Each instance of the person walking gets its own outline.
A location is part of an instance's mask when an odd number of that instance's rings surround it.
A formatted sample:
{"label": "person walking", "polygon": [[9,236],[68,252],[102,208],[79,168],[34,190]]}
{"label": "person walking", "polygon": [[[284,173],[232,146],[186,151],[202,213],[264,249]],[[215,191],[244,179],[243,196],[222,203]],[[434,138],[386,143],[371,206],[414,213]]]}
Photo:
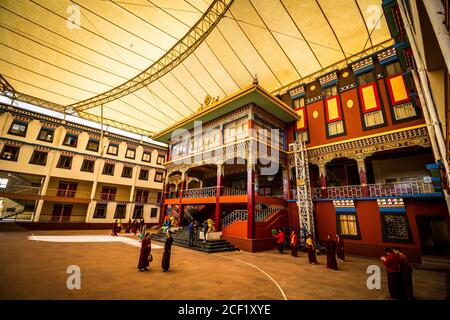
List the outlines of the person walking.
{"label": "person walking", "polygon": [[204,241],[206,244],[207,238],[208,229],[209,227],[207,221],[205,220],[203,224]]}
{"label": "person walking", "polygon": [[412,268],[408,260],[408,259],[407,255],[402,252],[399,248],[393,248],[394,253],[396,253],[400,258],[400,271],[402,279],[403,294],[402,296],[407,299],[412,300],[414,299],[413,289],[412,272]]}
{"label": "person walking", "polygon": [[165,243],[163,256],[162,261],[162,266],[163,272],[165,272],[169,270],[170,266],[171,251],[172,243],[173,243],[172,232],[169,230],[167,233],[167,238]]}
{"label": "person walking", "polygon": [[380,258],[385,266],[387,273],[388,286],[389,294],[392,299],[402,299],[403,297],[402,279],[402,275],[400,271],[401,257],[394,252],[392,248],[385,248],[385,255]]}
{"label": "person walking", "polygon": [[336,234],[336,245],[337,245],[336,249],[336,253],[338,258],[340,262],[344,262],[345,260],[344,245],[344,241],[342,237],[338,234]]}
{"label": "person walking", "polygon": [[298,243],[298,237],[294,229],[293,231],[292,229],[290,237],[291,255],[295,257],[299,256],[298,255],[297,252],[298,251],[297,247]]}
{"label": "person walking", "polygon": [[274,236],[277,242],[277,247],[278,251],[282,254],[284,253],[284,249],[285,235],[281,229],[279,229],[277,234],[275,235]]}
{"label": "person walking", "polygon": [[194,221],[191,221],[188,227],[189,233],[189,242],[188,244],[190,248],[193,245],[194,241]]}
{"label": "person walking", "polygon": [[327,268],[333,269],[334,270],[338,270],[338,268],[336,258],[336,242],[332,239],[332,235],[330,234],[329,233],[328,238],[326,245],[327,264]]}
{"label": "person walking", "polygon": [[309,234],[307,239],[306,240],[306,246],[308,254],[308,259],[310,264],[317,264],[317,258],[316,258],[314,242],[311,234]]}
{"label": "person walking", "polygon": [[151,256],[151,244],[150,233],[146,233],[141,243],[141,247],[139,259],[137,269],[142,272],[143,271],[147,271],[150,269],[146,268],[149,266],[149,260]]}

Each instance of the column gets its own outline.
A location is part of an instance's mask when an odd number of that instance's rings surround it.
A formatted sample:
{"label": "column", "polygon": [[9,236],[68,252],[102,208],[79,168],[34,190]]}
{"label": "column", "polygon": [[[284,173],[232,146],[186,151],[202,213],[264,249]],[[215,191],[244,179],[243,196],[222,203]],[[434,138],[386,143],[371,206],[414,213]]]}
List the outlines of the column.
{"label": "column", "polygon": [[360,181],[360,182],[362,189],[362,196],[365,197],[369,197],[369,191],[367,183],[366,169],[365,164],[364,157],[359,157],[356,159],[357,163],[358,170]]}
{"label": "column", "polygon": [[220,199],[222,187],[223,179],[223,168],[222,164],[218,164],[217,167],[217,180],[216,187],[217,185],[216,196],[215,217],[215,227],[216,231],[219,231],[220,227],[221,211]]}
{"label": "column", "polygon": [[326,172],[326,163],[324,162],[320,162],[319,164],[318,162],[319,172],[320,181],[321,197],[323,198],[327,198],[328,196],[327,191]]}
{"label": "column", "polygon": [[180,185],[179,205],[178,222],[178,226],[180,226],[182,221],[183,209],[182,201],[183,195],[184,190],[186,185],[186,181],[185,172],[182,172],[182,175]]}
{"label": "column", "polygon": [[290,199],[290,184],[289,173],[289,169],[285,168],[282,169],[283,193],[283,197],[286,201]]}
{"label": "column", "polygon": [[255,193],[254,195],[255,188],[255,172],[256,166],[249,161],[247,165],[247,200],[248,198],[247,205],[247,238],[251,239],[255,239]]}
{"label": "column", "polygon": [[88,206],[85,223],[89,222],[92,213],[92,218],[94,213],[96,203],[95,198],[97,187],[98,182],[98,178],[102,168],[102,163],[103,165],[104,161],[100,159],[97,159],[94,168],[94,173],[93,173],[95,177],[93,181],[93,183],[90,196],[90,202]]}
{"label": "column", "polygon": [[169,176],[168,172],[166,172],[165,183],[164,181],[161,199],[161,204],[159,220],[159,226],[161,227],[164,220],[165,213],[166,209],[165,200],[169,191],[169,185],[168,180],[169,180],[168,176]]}
{"label": "column", "polygon": [[[46,194],[51,176],[52,168],[54,166],[56,157],[56,151],[51,151],[48,153],[52,155],[51,159],[52,160],[47,162],[50,163],[50,166],[44,180],[40,194],[42,197]],[[40,218],[40,216],[44,202],[44,199],[39,199],[32,220],[34,222],[38,222]]]}

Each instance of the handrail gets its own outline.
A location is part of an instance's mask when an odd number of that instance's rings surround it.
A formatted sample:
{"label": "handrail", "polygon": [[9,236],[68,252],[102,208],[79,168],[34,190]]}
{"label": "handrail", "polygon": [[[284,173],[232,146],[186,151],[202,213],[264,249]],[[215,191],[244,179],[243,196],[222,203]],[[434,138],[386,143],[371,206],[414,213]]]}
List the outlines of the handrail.
{"label": "handrail", "polygon": [[240,210],[235,210],[228,215],[222,220],[222,224],[223,228],[225,228],[237,221],[245,221],[248,219],[248,215],[247,210],[243,210],[239,209]]}
{"label": "handrail", "polygon": [[211,197],[215,197],[217,193],[217,185],[213,187],[198,188],[185,190],[183,192],[183,198],[198,198]]}

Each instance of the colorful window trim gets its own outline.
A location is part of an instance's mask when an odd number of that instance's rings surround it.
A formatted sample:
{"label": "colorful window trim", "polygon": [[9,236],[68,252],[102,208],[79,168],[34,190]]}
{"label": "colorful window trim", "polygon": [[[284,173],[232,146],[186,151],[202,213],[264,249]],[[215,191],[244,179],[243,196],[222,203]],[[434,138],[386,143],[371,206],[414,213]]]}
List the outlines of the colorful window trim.
{"label": "colorful window trim", "polygon": [[[362,109],[363,113],[366,113],[376,111],[381,109],[381,105],[378,91],[375,81],[374,83],[370,83],[359,87],[359,91]],[[369,89],[372,88],[372,90]]]}
{"label": "colorful window trim", "polygon": [[[325,107],[326,119],[327,123],[343,120],[342,112],[341,107],[340,100],[338,95],[337,95],[325,99]],[[337,109],[335,111],[336,115],[335,117],[332,113],[333,118],[330,118],[330,107],[333,107],[333,105],[330,104],[332,100],[335,100],[336,105],[334,106]]]}
{"label": "colorful window trim", "polygon": [[307,118],[306,107],[303,106],[296,109],[295,110],[297,114],[300,118],[301,119],[296,122],[296,130],[301,131],[306,130],[307,128]]}
{"label": "colorful window trim", "polygon": [[[391,103],[393,106],[407,102],[411,101],[410,100],[409,94],[403,74],[397,74],[386,78],[387,87],[388,89]],[[392,88],[392,82],[396,81],[395,85],[400,86],[396,89],[404,91],[397,93],[393,91],[397,88]],[[396,100],[396,96],[397,94],[401,94],[400,95],[399,100]]]}

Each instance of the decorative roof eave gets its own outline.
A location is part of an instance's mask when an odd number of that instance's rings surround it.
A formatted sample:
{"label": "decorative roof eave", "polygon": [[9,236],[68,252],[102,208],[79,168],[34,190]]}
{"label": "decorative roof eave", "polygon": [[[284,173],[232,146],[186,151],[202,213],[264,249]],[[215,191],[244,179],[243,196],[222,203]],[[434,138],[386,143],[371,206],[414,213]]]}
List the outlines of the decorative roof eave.
{"label": "decorative roof eave", "polygon": [[[277,117],[286,122],[298,120],[299,118],[295,111],[286,104],[274,96],[257,84],[253,84],[242,89],[233,94],[213,103],[208,107],[202,109],[169,127],[155,134],[152,138],[154,140],[166,143],[169,139],[172,132],[177,129],[184,127],[189,127],[189,124],[193,124],[194,120],[200,120],[206,116],[235,101],[253,93],[256,93],[268,102],[270,106],[276,107],[280,111]],[[238,107],[242,105],[234,106],[225,112],[232,111],[233,107]],[[269,106],[263,106],[259,105],[259,107],[265,109]]]}

